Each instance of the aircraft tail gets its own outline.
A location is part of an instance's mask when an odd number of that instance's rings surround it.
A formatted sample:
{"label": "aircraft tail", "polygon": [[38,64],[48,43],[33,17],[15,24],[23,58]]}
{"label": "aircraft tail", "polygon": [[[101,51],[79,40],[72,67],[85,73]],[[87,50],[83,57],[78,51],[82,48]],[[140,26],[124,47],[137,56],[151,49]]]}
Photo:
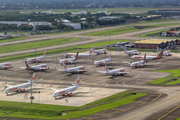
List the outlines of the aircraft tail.
{"label": "aircraft tail", "polygon": [[92,47],[88,54],[92,55],[93,48]]}
{"label": "aircraft tail", "polygon": [[93,52],[95,49],[93,45],[92,44]]}
{"label": "aircraft tail", "polygon": [[75,86],[79,86],[80,78],[80,77],[79,75],[76,81]]}
{"label": "aircraft tail", "polygon": [[105,68],[108,73],[109,71],[109,70],[107,66],[106,65],[105,63]]}
{"label": "aircraft tail", "polygon": [[46,57],[46,51],[45,49],[43,56],[44,57]]}
{"label": "aircraft tail", "polygon": [[144,59],[144,63],[146,60],[146,54],[145,52]]}
{"label": "aircraft tail", "polygon": [[5,36],[7,33],[7,29],[4,34]]}
{"label": "aircraft tail", "polygon": [[111,59],[111,50],[108,58],[109,59]]}
{"label": "aircraft tail", "polygon": [[75,62],[78,58],[79,51],[77,51],[77,53],[75,57]]}
{"label": "aircraft tail", "polygon": [[64,65],[64,61],[63,63],[64,69],[67,70],[67,68],[65,64]]}
{"label": "aircraft tail", "polygon": [[34,83],[35,77],[35,72],[34,72],[30,81],[30,82]]}
{"label": "aircraft tail", "polygon": [[157,58],[162,58],[163,54],[163,50],[162,49],[161,54],[160,52],[157,56]]}
{"label": "aircraft tail", "polygon": [[25,61],[26,67],[27,68],[31,68],[27,62],[28,61]]}

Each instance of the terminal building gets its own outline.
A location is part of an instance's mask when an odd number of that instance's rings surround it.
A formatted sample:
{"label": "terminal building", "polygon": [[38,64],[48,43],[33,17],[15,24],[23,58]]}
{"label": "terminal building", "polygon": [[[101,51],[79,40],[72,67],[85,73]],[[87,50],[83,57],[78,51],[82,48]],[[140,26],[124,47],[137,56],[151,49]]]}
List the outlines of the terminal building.
{"label": "terminal building", "polygon": [[160,11],[156,11],[154,12],[158,15],[165,16],[180,16],[180,10],[158,10]]}
{"label": "terminal building", "polygon": [[0,21],[0,24],[3,24],[14,25],[18,27],[22,25],[33,26],[33,31],[34,31],[38,30],[39,26],[47,26],[45,25],[49,26],[52,26],[52,23],[48,22],[33,22],[19,21]]}
{"label": "terminal building", "polygon": [[165,39],[167,40],[157,39],[152,39],[150,40],[144,40],[136,41],[134,42],[135,46],[135,48],[150,49],[154,49],[152,48],[156,49],[158,47],[163,49],[169,47],[170,49],[171,46],[180,45],[180,40],[174,39],[176,40],[169,40]]}

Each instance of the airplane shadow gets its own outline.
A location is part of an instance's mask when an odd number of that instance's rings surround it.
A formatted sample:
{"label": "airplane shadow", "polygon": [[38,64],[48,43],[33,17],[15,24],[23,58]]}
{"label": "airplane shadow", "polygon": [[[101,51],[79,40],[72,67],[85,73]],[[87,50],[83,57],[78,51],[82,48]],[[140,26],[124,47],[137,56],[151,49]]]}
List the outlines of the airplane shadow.
{"label": "airplane shadow", "polygon": [[[7,95],[7,96],[11,96],[19,94],[20,94],[23,92],[17,91],[19,92],[15,92]],[[32,93],[39,93],[34,91],[35,90],[40,90],[44,88],[33,88],[32,91]],[[29,89],[24,92],[23,93],[27,93],[31,93],[31,89]]]}

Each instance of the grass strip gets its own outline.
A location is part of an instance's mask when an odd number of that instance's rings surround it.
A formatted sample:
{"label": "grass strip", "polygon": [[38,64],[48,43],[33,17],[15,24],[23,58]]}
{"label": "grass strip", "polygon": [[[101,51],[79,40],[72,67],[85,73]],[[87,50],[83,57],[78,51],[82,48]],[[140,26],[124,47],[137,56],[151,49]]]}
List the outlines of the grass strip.
{"label": "grass strip", "polygon": [[156,20],[148,21],[144,21],[140,22],[141,24],[150,23],[155,23],[168,22],[180,21],[179,19],[171,19],[169,20]]}
{"label": "grass strip", "polygon": [[170,30],[171,29],[167,29],[163,30],[157,31],[152,32],[139,35],[136,37],[152,37],[152,34],[160,34],[162,32],[166,32]]}
{"label": "grass strip", "polygon": [[24,36],[22,37],[15,37],[7,39],[4,39],[0,40],[0,43],[5,42],[13,41],[26,39],[29,38]]}
{"label": "grass strip", "polygon": [[151,84],[161,84],[166,82],[172,80],[172,78],[159,78],[161,79],[157,79],[147,83]]}
{"label": "grass strip", "polygon": [[131,32],[142,30],[143,29],[139,29],[132,27],[125,27],[127,28],[122,28],[109,30],[96,32],[87,34],[84,35],[86,36],[105,36],[119,34]]}
{"label": "grass strip", "polygon": [[15,51],[29,49],[42,47],[56,45],[66,43],[76,41],[81,39],[73,38],[60,38],[62,39],[57,39],[47,40],[34,42],[24,43],[12,45],[0,46],[0,53]]}
{"label": "grass strip", "polygon": [[180,69],[173,69],[171,70],[156,70],[156,72],[161,72],[174,73],[168,77],[180,77],[180,73],[179,75],[180,71]]}
{"label": "grass strip", "polygon": [[[131,103],[136,101],[135,99],[139,98],[148,94],[144,93],[137,93],[136,95],[132,95],[123,99],[113,102],[88,109],[80,111],[76,109],[78,109],[78,107],[74,107],[57,105],[36,104],[35,104],[15,102],[2,101],[0,107],[0,116],[5,117],[14,117],[25,118],[44,119],[64,119],[77,118],[89,115],[106,110],[113,108]],[[66,114],[63,116],[61,116],[61,114],[64,110]],[[19,104],[16,104],[17,103]]]}
{"label": "grass strip", "polygon": [[170,82],[169,82],[164,85],[173,85],[180,84],[180,79],[177,79],[177,80]]}
{"label": "grass strip", "polygon": [[[71,51],[75,50],[79,50],[83,49],[92,48],[92,44],[94,47],[105,46],[109,44],[109,41],[105,41],[107,42],[102,42],[89,44],[81,45],[72,47],[64,48],[60,49],[52,50],[47,51],[47,55],[61,53],[66,52],[66,50]],[[23,59],[27,57],[33,57],[36,55],[33,53],[29,53],[31,54],[27,54],[12,56],[8,57],[0,58],[0,62],[15,60],[19,59]],[[130,40],[112,40],[111,43],[114,42],[112,43],[117,42],[127,42]],[[36,56],[42,55],[44,51],[40,52],[38,52],[37,51]]]}

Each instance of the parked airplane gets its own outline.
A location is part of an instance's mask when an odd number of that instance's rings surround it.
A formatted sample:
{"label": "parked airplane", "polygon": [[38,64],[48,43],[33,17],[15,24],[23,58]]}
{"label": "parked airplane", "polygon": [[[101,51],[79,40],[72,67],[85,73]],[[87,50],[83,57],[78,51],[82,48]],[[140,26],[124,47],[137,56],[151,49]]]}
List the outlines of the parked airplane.
{"label": "parked airplane", "polygon": [[134,55],[135,53],[135,55],[139,54],[138,50],[129,50],[128,52],[126,47],[124,47],[124,53],[130,55]]}
{"label": "parked airplane", "polygon": [[107,13],[107,9],[104,11],[98,11],[98,13]]}
{"label": "parked airplane", "polygon": [[110,62],[111,58],[111,51],[108,58],[103,60],[95,61],[94,64],[97,68],[98,65],[104,65]]}
{"label": "parked airplane", "polygon": [[43,70],[41,71],[48,70],[50,68],[46,66],[48,65],[44,64],[32,66],[28,66],[30,65],[26,62],[28,61],[25,61],[26,67],[20,67],[20,68],[28,70],[32,70],[36,71]]}
{"label": "parked airplane", "polygon": [[28,58],[27,62],[30,62],[28,63],[33,62],[35,63],[36,61],[40,63],[41,61],[42,60],[46,58],[46,51],[45,49],[43,56],[32,58]]}
{"label": "parked airplane", "polygon": [[44,11],[41,13],[51,14],[52,13],[52,9],[49,11]]}
{"label": "parked airplane", "polygon": [[88,10],[87,8],[86,11],[79,11],[78,14],[87,14]]}
{"label": "parked airplane", "polygon": [[79,52],[78,50],[75,57],[73,56],[72,55],[73,58],[66,59],[60,60],[59,64],[60,63],[61,64],[65,63],[70,64],[72,64],[74,60],[75,62],[78,58],[78,52]]}
{"label": "parked airplane", "polygon": [[[163,56],[171,56],[172,54],[170,50],[166,50],[168,51],[163,51]],[[161,50],[162,52],[161,48],[159,52],[159,48],[157,46],[157,51],[159,55]]]}
{"label": "parked airplane", "polygon": [[6,36],[7,32],[7,29],[4,34],[0,34],[0,37],[2,37]]}
{"label": "parked airplane", "polygon": [[[88,52],[90,53],[85,54],[87,53],[80,53],[78,54],[78,58],[85,57],[92,55],[93,48],[90,48],[92,49]],[[70,57],[74,56],[75,58],[76,53],[68,53],[64,55],[66,56],[70,56]]]}
{"label": "parked airplane", "polygon": [[[161,53],[156,56],[146,56],[146,61],[153,60],[161,59],[163,54],[163,51],[161,51]],[[130,57],[133,59],[134,59],[138,58],[143,60],[144,58],[144,56],[139,56],[135,55],[135,56]]]}
{"label": "parked airplane", "polygon": [[18,91],[25,92],[25,89],[29,87],[34,83],[35,77],[35,73],[33,73],[31,80],[28,81],[30,82],[22,84],[14,86],[7,85],[5,86],[10,86],[4,90],[4,94],[5,93],[8,95],[9,92],[17,92]]}
{"label": "parked airplane", "polygon": [[113,70],[110,71],[106,65],[105,66],[106,71],[97,71],[97,72],[106,74],[111,75],[124,75],[128,73],[129,72],[123,72],[126,70],[123,68],[121,68]]}
{"label": "parked airplane", "polygon": [[3,69],[7,69],[12,67],[12,64],[9,62],[5,62],[7,63],[0,63],[0,68]]}
{"label": "parked airplane", "polygon": [[64,72],[75,73],[83,72],[87,72],[87,71],[84,66],[80,66],[71,68],[67,68],[65,64],[63,62],[64,69],[56,69],[63,72],[64,70]]}
{"label": "parked airplane", "polygon": [[134,68],[135,67],[143,67],[146,60],[146,55],[145,53],[143,60],[141,57],[140,60],[142,61],[139,61],[131,63],[130,67]]}
{"label": "parked airplane", "polygon": [[101,54],[102,53],[106,54],[107,53],[107,49],[101,49],[95,50],[94,46],[92,46],[93,48],[93,52],[96,53]]}
{"label": "parked airplane", "polygon": [[60,90],[59,90],[52,88],[50,88],[54,90],[57,91],[53,93],[53,97],[55,97],[55,100],[57,96],[63,96],[68,95],[70,97],[72,95],[73,91],[75,91],[79,86],[80,78],[78,75],[78,79],[77,79],[75,84],[72,84],[73,86]]}

